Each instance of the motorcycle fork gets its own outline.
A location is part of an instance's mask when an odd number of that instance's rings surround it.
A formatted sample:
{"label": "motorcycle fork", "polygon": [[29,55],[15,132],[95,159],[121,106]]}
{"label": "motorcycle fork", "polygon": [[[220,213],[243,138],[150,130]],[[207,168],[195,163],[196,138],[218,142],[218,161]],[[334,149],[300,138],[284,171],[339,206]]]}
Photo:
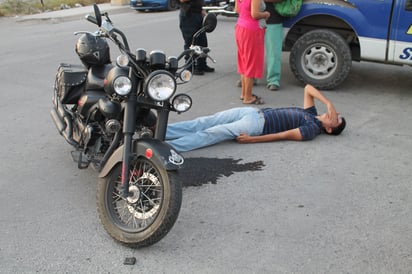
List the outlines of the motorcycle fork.
{"label": "motorcycle fork", "polygon": [[124,145],[123,152],[122,167],[121,178],[122,184],[120,192],[122,197],[125,198],[129,197],[130,193],[129,192],[129,183],[130,169],[129,169],[132,156],[132,137],[135,131],[135,119],[137,99],[137,95],[133,93],[127,100],[125,105],[124,116],[124,125],[123,129],[124,137]]}
{"label": "motorcycle fork", "polygon": [[159,140],[164,141],[165,140],[167,125],[168,123],[169,111],[165,109],[161,109],[157,111],[157,120],[155,132],[155,138]]}

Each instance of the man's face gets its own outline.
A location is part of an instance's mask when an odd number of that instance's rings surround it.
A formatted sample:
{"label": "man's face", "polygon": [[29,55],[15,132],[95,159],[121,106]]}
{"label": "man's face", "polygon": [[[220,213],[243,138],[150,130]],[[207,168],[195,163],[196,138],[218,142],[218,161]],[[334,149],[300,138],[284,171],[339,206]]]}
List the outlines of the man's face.
{"label": "man's face", "polygon": [[326,132],[331,133],[333,129],[334,128],[338,126],[342,123],[342,118],[340,117],[339,116],[337,120],[333,120],[327,113],[325,113],[321,115],[321,119],[322,125],[326,131]]}

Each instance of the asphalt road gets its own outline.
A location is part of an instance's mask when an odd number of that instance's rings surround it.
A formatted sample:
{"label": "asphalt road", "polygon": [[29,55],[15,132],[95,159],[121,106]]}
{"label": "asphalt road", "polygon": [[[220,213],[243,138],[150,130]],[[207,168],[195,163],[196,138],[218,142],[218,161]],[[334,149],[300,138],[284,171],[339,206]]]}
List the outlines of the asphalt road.
{"label": "asphalt road", "polygon": [[[0,107],[0,152],[1,158],[0,175],[0,273],[304,273],[412,273],[412,201],[411,166],[412,130],[410,119],[412,113],[411,68],[356,62],[347,81],[336,90],[325,92],[348,122],[347,128],[340,137],[320,136],[311,142],[285,142],[245,145],[229,142],[186,153],[188,167],[185,171],[183,201],[178,221],[168,235],[156,245],[142,249],[132,249],[122,246],[107,235],[98,219],[95,202],[97,174],[92,170],[79,170],[70,157],[71,148],[57,132],[49,114],[54,77],[59,62],[79,63],[74,51],[76,39],[72,32],[82,30],[96,30],[88,21],[71,17],[70,20],[32,20],[0,19],[0,77],[2,85]],[[182,120],[241,105],[240,91],[236,86],[236,52],[233,35],[235,19],[219,17],[217,30],[208,35],[216,72],[196,77],[188,84],[181,86],[180,91],[188,92],[194,100],[194,106],[188,113],[170,116],[172,121]],[[178,26],[177,12],[139,13],[125,9],[111,17],[114,23],[128,35],[130,45],[135,48],[162,49],[169,55],[178,55],[184,45]],[[288,66],[288,54],[284,52],[281,88],[280,92],[268,92],[261,81],[253,91],[264,98],[268,107],[301,106],[303,99],[302,87],[293,77]],[[124,260],[129,257],[136,257],[135,265],[125,265]],[[112,59],[118,53],[113,48]]]}

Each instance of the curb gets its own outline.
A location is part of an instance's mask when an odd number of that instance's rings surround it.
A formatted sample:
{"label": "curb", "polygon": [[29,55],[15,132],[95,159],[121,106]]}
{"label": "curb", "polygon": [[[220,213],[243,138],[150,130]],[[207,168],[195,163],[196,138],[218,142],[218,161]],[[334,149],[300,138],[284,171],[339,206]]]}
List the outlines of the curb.
{"label": "curb", "polygon": [[[78,7],[67,9],[42,13],[17,17],[14,18],[16,22],[40,21],[51,20],[59,20],[63,21],[68,20],[84,19],[87,14],[93,14],[94,10],[92,5],[88,6]],[[110,15],[134,11],[129,5],[119,5],[103,4],[99,4],[99,7],[102,13],[107,11]]]}

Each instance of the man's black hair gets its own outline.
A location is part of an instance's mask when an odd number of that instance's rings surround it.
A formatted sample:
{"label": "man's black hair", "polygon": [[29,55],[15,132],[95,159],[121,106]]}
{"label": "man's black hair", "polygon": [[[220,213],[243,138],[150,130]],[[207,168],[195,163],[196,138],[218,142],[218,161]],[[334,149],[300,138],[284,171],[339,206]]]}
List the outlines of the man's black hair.
{"label": "man's black hair", "polygon": [[341,117],[341,123],[336,127],[331,130],[333,131],[327,134],[334,135],[339,135],[344,129],[346,125],[346,121],[345,121],[344,117]]}

